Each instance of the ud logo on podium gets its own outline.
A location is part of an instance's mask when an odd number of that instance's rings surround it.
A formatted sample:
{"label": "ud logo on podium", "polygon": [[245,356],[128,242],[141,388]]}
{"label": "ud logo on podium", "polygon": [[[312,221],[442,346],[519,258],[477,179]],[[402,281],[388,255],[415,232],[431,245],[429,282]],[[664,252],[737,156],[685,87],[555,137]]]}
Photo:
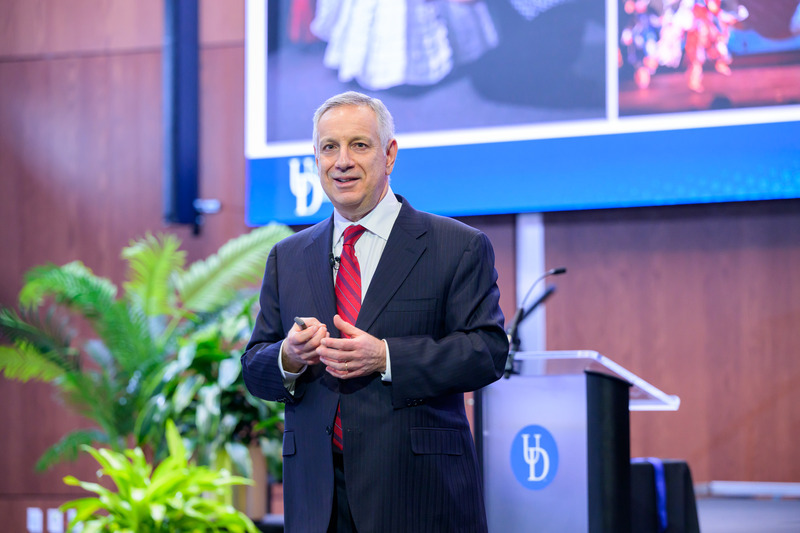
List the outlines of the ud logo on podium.
{"label": "ud logo on podium", "polygon": [[538,425],[531,425],[522,429],[516,436],[511,445],[511,466],[516,479],[526,488],[533,490],[540,490],[549,485],[556,476],[559,461],[558,448],[554,438],[547,429]]}

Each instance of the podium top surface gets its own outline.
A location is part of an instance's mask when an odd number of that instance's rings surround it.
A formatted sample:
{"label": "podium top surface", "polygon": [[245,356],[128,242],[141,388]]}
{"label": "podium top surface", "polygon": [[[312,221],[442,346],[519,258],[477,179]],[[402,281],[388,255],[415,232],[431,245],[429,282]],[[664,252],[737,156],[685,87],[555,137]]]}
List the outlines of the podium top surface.
{"label": "podium top surface", "polygon": [[578,374],[591,371],[607,374],[622,379],[630,384],[629,409],[633,411],[677,411],[680,405],[680,397],[667,394],[608,358],[595,351],[585,350],[575,351],[538,351],[518,352],[515,356],[515,373],[522,376],[538,376]]}

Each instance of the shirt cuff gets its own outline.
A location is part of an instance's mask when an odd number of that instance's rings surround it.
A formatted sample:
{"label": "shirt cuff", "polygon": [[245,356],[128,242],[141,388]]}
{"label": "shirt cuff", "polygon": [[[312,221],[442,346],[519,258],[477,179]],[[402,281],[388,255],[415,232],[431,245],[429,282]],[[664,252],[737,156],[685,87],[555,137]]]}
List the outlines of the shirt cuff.
{"label": "shirt cuff", "polygon": [[388,343],[384,338],[383,341],[385,346],[386,356],[386,371],[381,374],[382,378],[382,381],[387,382],[391,382],[392,380],[391,368],[390,357],[390,353]]}

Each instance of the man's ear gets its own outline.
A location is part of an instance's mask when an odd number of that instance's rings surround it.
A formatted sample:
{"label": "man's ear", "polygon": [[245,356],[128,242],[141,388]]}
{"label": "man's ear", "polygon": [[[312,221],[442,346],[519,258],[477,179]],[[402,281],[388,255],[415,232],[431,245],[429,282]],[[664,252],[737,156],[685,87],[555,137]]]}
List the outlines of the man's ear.
{"label": "man's ear", "polygon": [[387,147],[386,152],[386,175],[390,175],[392,173],[393,167],[395,163],[398,147],[396,139],[392,139]]}

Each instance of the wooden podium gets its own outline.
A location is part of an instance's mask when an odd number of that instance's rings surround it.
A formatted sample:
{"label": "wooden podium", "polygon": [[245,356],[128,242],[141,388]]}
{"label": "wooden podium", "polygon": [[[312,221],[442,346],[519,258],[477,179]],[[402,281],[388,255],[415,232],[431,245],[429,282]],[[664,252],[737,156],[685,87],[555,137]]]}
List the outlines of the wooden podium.
{"label": "wooden podium", "polygon": [[518,352],[515,357],[515,370],[509,379],[502,379],[476,393],[476,439],[483,472],[489,531],[498,533],[511,531],[542,532],[562,531],[623,533],[631,531],[631,488],[629,410],[678,410],[680,399],[666,394],[607,358],[594,351]]}

